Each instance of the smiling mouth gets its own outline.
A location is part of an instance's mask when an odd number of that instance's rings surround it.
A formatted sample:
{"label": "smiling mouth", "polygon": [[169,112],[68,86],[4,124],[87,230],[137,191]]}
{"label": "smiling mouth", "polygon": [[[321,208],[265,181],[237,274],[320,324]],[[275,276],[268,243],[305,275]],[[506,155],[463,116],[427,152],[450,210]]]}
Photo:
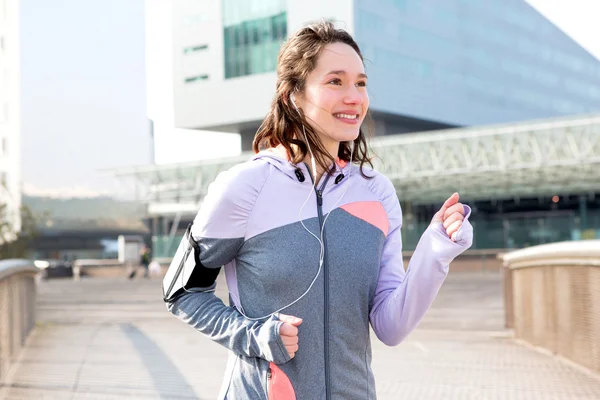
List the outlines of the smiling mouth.
{"label": "smiling mouth", "polygon": [[351,114],[338,113],[332,115],[337,119],[341,120],[345,122],[357,122],[359,119],[359,115],[357,114]]}

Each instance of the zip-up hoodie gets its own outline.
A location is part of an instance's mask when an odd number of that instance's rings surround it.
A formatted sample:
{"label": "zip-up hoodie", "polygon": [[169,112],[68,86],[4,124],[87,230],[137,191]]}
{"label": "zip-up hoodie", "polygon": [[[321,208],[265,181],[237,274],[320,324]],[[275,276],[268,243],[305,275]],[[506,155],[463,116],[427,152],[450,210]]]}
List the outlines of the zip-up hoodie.
{"label": "zip-up hoodie", "polygon": [[[441,223],[432,223],[423,234],[405,271],[403,264],[401,231],[402,214],[395,188],[389,179],[374,170],[365,169],[365,174],[374,178],[365,180],[357,166],[338,161],[334,175],[324,175],[314,191],[312,174],[306,164],[293,165],[288,159],[284,147],[262,151],[250,160],[220,174],[210,188],[202,206],[192,225],[192,237],[200,250],[194,272],[203,282],[204,290],[182,294],[167,304],[169,311],[202,333],[231,351],[219,399],[333,400],[376,399],[375,383],[371,367],[370,325],[376,336],[388,346],[397,345],[416,327],[436,296],[447,275],[450,262],[472,244],[472,227],[468,221],[471,210],[465,205],[466,214],[455,243],[448,237]],[[305,296],[280,312],[304,319],[298,329],[299,349],[291,361],[278,332],[282,323],[275,315],[256,321],[252,319],[267,315],[295,301],[307,290],[316,275],[315,283]],[[224,265],[230,298],[229,307],[214,295],[216,275]],[[303,226],[319,238],[324,219],[324,261],[318,276],[321,245]]]}

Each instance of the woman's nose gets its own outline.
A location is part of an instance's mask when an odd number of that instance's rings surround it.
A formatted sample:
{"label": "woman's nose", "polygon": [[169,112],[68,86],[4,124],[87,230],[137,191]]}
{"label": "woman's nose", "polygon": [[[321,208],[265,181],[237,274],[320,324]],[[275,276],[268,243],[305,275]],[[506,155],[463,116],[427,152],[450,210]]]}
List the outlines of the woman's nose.
{"label": "woman's nose", "polygon": [[354,87],[347,89],[346,94],[345,92],[344,102],[348,104],[360,104],[364,101],[363,97],[363,93],[361,93],[359,89],[355,87]]}

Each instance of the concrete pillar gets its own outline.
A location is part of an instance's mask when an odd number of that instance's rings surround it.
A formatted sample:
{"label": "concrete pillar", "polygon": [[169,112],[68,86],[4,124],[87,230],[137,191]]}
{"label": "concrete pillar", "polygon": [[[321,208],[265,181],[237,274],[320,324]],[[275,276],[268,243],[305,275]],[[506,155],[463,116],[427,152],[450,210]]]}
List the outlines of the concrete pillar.
{"label": "concrete pillar", "polygon": [[169,233],[169,220],[168,218],[163,216],[162,219],[162,224],[161,235],[164,236],[168,235]]}
{"label": "concrete pillar", "polygon": [[156,236],[158,233],[158,217],[152,217],[150,223],[151,234],[152,236]]}
{"label": "concrete pillar", "polygon": [[579,196],[579,206],[580,224],[580,228],[582,231],[587,229],[587,201],[586,197],[582,195],[583,196]]}
{"label": "concrete pillar", "polygon": [[158,217],[152,217],[151,222],[151,251],[156,255],[157,245],[158,225]]}

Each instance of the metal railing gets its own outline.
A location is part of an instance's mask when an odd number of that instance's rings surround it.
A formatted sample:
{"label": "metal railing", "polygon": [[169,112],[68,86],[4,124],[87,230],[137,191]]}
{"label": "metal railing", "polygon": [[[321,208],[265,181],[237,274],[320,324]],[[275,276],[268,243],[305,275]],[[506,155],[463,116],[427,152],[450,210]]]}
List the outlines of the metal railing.
{"label": "metal railing", "polygon": [[585,240],[542,245],[499,255],[503,261],[506,272],[506,326],[514,327],[515,337],[537,346],[542,347],[596,372],[600,372],[600,240]]}
{"label": "metal railing", "polygon": [[35,277],[39,270],[31,261],[23,260],[5,260],[0,262],[0,382],[4,381],[11,363],[15,360],[23,346],[27,337],[35,325],[36,295]]}

